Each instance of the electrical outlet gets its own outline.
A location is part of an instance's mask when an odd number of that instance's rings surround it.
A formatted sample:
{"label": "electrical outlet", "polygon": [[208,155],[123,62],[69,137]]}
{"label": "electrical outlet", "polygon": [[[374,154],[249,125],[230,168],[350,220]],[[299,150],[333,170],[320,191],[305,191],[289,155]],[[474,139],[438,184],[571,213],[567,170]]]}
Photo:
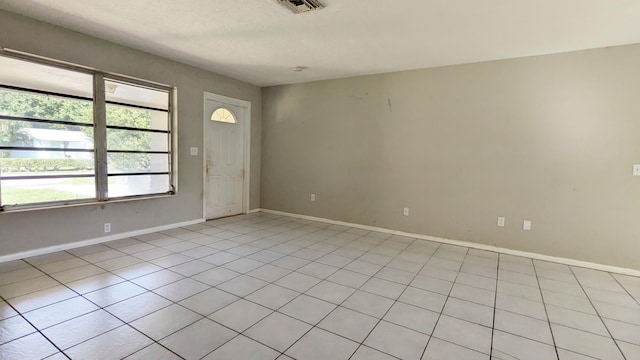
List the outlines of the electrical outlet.
{"label": "electrical outlet", "polygon": [[316,201],[316,196],[315,194],[311,194],[310,199],[312,202],[315,201]]}
{"label": "electrical outlet", "polygon": [[500,227],[504,227],[505,225],[505,218],[503,217],[498,217],[497,220],[497,226]]}
{"label": "electrical outlet", "polygon": [[524,220],[523,223],[523,230],[527,231],[531,230],[532,222],[528,220]]}
{"label": "electrical outlet", "polygon": [[105,223],[104,226],[104,232],[106,233],[110,233],[111,231],[111,223]]}
{"label": "electrical outlet", "polygon": [[198,148],[196,147],[191,147],[190,150],[190,155],[195,156],[199,155],[198,154]]}
{"label": "electrical outlet", "polygon": [[405,207],[403,211],[403,215],[405,216],[409,216],[409,208],[407,207]]}
{"label": "electrical outlet", "polygon": [[636,176],[640,176],[640,164],[637,164],[633,165],[633,175]]}

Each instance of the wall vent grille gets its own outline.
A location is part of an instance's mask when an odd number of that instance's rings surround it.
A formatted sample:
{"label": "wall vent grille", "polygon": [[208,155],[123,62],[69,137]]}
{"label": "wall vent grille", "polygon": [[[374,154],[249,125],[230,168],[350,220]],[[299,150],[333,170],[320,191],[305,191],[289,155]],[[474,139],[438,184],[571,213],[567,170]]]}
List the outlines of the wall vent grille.
{"label": "wall vent grille", "polygon": [[325,7],[320,1],[316,0],[275,0],[284,6],[293,12],[293,13],[298,14],[320,9]]}

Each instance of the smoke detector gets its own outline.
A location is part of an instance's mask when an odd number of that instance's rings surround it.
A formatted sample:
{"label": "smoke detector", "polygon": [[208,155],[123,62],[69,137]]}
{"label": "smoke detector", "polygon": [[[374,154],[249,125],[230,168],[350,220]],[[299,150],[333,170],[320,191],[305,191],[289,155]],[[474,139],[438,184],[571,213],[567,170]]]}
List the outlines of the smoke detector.
{"label": "smoke detector", "polygon": [[326,7],[317,0],[275,0],[296,14],[302,13],[319,9]]}

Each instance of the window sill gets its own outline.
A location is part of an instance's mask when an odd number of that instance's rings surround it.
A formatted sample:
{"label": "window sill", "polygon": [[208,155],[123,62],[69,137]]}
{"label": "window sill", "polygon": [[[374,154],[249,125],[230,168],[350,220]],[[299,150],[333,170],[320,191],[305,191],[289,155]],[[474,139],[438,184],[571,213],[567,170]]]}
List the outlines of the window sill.
{"label": "window sill", "polygon": [[115,199],[104,201],[95,201],[91,200],[82,202],[58,203],[43,204],[31,206],[27,205],[0,211],[0,217],[3,214],[7,214],[27,212],[65,208],[70,208],[92,206],[104,206],[104,205],[148,200],[174,197],[178,194],[174,193],[172,194],[146,195]]}

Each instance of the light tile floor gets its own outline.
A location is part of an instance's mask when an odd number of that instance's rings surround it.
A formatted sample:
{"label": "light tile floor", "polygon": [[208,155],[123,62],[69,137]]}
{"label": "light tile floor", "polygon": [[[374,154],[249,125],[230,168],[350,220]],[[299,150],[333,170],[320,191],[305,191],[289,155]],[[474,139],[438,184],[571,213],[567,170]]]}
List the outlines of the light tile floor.
{"label": "light tile floor", "polygon": [[202,224],[0,264],[0,359],[254,359],[369,359],[564,359],[640,359],[640,278],[631,277],[507,255],[287,217],[261,213],[220,219]]}

